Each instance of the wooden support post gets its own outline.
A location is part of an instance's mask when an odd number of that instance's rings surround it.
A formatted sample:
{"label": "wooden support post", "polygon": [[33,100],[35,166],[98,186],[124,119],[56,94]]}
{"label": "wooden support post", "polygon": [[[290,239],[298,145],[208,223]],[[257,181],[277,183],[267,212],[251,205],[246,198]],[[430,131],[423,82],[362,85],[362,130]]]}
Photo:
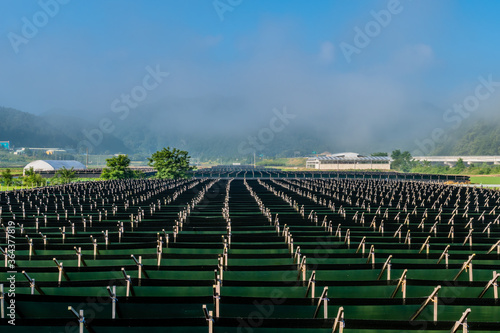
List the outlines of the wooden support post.
{"label": "wooden support post", "polygon": [[470,247],[472,247],[472,233],[474,230],[475,229],[470,229],[468,234],[465,239],[462,245],[463,247],[468,240],[469,242]]}
{"label": "wooden support post", "polygon": [[497,300],[498,300],[498,279],[500,276],[500,274],[495,271],[493,273],[493,277],[488,283],[478,297],[478,298],[482,298],[491,286],[493,286],[494,294],[494,299]]}
{"label": "wooden support post", "polygon": [[54,263],[57,265],[59,271],[58,280],[58,284],[60,287],[62,274],[65,277],[66,281],[70,281],[70,280],[68,276],[64,270],[63,266],[63,262],[58,262],[56,258],[53,258]]}
{"label": "wooden support post", "polygon": [[31,295],[35,295],[34,294],[35,289],[40,295],[44,295],[44,293],[41,289],[41,288],[36,285],[35,279],[30,278],[28,274],[24,271],[22,271],[22,273],[26,278],[29,281],[31,290]]}
{"label": "wooden support post", "polygon": [[453,281],[456,281],[458,278],[462,273],[464,271],[468,269],[470,270],[469,273],[469,281],[473,282],[472,281],[472,264],[471,262],[475,254],[473,253],[466,262],[465,261],[461,268],[461,269],[458,273],[454,278]]}
{"label": "wooden support post", "polygon": [[410,248],[411,244],[411,237],[410,230],[408,229],[406,234],[404,244],[408,244],[408,248]]}
{"label": "wooden support post", "polygon": [[470,228],[472,229],[473,228],[472,221],[473,223],[473,218],[470,218],[469,222],[466,224],[465,228],[471,227]]}
{"label": "wooden support post", "polygon": [[383,266],[380,273],[379,274],[377,278],[377,280],[381,280],[380,279],[387,268],[387,281],[391,280],[390,279],[390,275],[391,265],[392,254],[391,256],[390,254]]}
{"label": "wooden support post", "polygon": [[227,247],[224,247],[223,255],[224,267],[227,267],[228,265],[228,251]]}
{"label": "wooden support post", "polygon": [[450,230],[447,237],[452,239],[453,242],[454,238],[454,226],[452,226],[451,225]]}
{"label": "wooden support post", "polygon": [[433,319],[434,323],[437,323],[438,317],[438,299],[437,295],[432,299],[433,305]]}
{"label": "wooden support post", "polygon": [[300,246],[297,246],[293,257],[293,264],[295,264],[299,265],[300,263],[301,257],[300,259],[301,255],[300,250]]}
{"label": "wooden support post", "polygon": [[59,228],[60,231],[62,236],[62,242],[64,245],[65,238],[65,234],[66,234],[65,230],[65,226],[61,227],[63,228]]}
{"label": "wooden support post", "polygon": [[399,239],[399,242],[401,242],[401,230],[403,225],[400,225],[394,234],[393,237],[394,239],[397,235]]}
{"label": "wooden support post", "polygon": [[300,279],[302,275],[302,281],[305,281],[306,279],[306,257],[305,255],[303,256],[298,269],[297,280],[298,282]]}
{"label": "wooden support post", "polygon": [[338,331],[339,333],[343,333],[343,329],[345,325],[344,318],[344,311],[343,307],[340,307],[339,309],[332,328],[332,333],[335,333],[338,327],[339,330]]}
{"label": "wooden support post", "polygon": [[500,240],[498,241],[493,245],[491,247],[487,253],[488,254],[490,254],[496,247],[497,249],[497,254],[500,254]]}
{"label": "wooden support post", "polygon": [[469,309],[468,307],[465,312],[463,312],[462,316],[454,325],[450,333],[456,333],[460,326],[463,326],[463,333],[468,333],[467,317],[471,311],[470,307]]}
{"label": "wooden support post", "polygon": [[313,270],[309,280],[305,296],[307,298],[309,294],[309,291],[311,291],[311,298],[315,298],[315,291],[316,283],[315,276],[316,274],[314,270]]}
{"label": "wooden support post", "polygon": [[116,290],[116,286],[113,285],[111,289],[108,285],[107,287],[108,293],[109,293],[112,304],[112,319],[116,319],[116,307],[117,299]]}
{"label": "wooden support post", "polygon": [[417,227],[417,229],[423,228],[422,229],[422,233],[424,230],[425,217],[424,219],[423,217],[420,223]]}
{"label": "wooden support post", "polygon": [[336,230],[334,237],[337,237],[338,236],[340,241],[341,237],[341,224],[339,223]]}
{"label": "wooden support post", "polygon": [[222,285],[223,277],[224,267],[223,260],[224,260],[222,256],[219,255],[218,260],[218,264],[219,274],[221,282]]}
{"label": "wooden support post", "polygon": [[84,266],[87,266],[83,258],[82,257],[81,247],[77,248],[76,245],[74,248],[76,252],[76,254],[78,258],[78,267],[81,267],[82,262]]}
{"label": "wooden support post", "polygon": [[423,244],[420,249],[418,253],[420,254],[423,250],[425,248],[426,248],[426,252],[428,255],[429,251],[429,241],[431,236],[428,236]]}
{"label": "wooden support post", "polygon": [[375,267],[375,254],[374,245],[371,245],[368,257],[366,263],[370,262],[370,259],[372,264],[372,269],[376,268]]}
{"label": "wooden support post", "polygon": [[4,254],[4,261],[5,261],[4,265],[7,269],[8,265],[8,262],[9,258],[7,248],[6,246],[5,250],[0,247],[0,251],[3,256]]}
{"label": "wooden support post", "polygon": [[34,249],[33,244],[33,240],[28,237],[30,236],[26,235],[27,240],[29,245],[29,257],[31,261],[31,257],[33,253],[34,254],[36,255],[36,251]]}
{"label": "wooden support post", "polygon": [[490,236],[490,228],[493,222],[489,222],[487,226],[486,226],[482,232],[483,233],[487,231],[488,239]]}
{"label": "wooden support post", "polygon": [[328,300],[327,296],[328,290],[328,286],[327,286],[325,287],[324,287],[323,291],[319,299],[318,300],[317,306],[313,316],[313,318],[316,318],[322,305],[323,305],[324,309],[324,318],[327,319],[328,317]]}
{"label": "wooden support post", "polygon": [[93,238],[92,234],[91,236],[90,236],[93,243],[94,253],[94,260],[96,260],[96,255],[99,254],[99,251],[97,247],[97,239]]}
{"label": "wooden support post", "polygon": [[[221,288],[221,284],[219,275],[216,275],[215,282],[216,282],[214,286],[213,284],[213,294],[215,313],[215,318],[219,318],[219,313],[220,315],[219,308],[220,302]],[[217,273],[217,269],[213,272]]]}
{"label": "wooden support post", "polygon": [[365,248],[366,236],[364,236],[361,241],[357,248],[356,253],[358,253],[361,248],[362,250],[362,254],[364,254],[365,250]]}
{"label": "wooden support post", "polygon": [[108,232],[108,230],[104,230],[106,231],[102,231],[102,235],[103,234],[105,239],[105,243],[106,249],[107,249],[109,241]]}
{"label": "wooden support post", "polygon": [[84,332],[84,326],[86,327],[89,332],[93,332],[85,321],[84,312],[84,311],[82,308],[78,313],[72,306],[68,306],[68,310],[73,313],[78,320],[79,324],[79,332],[82,333]]}
{"label": "wooden support post", "polygon": [[163,243],[161,239],[159,241],[158,239],[157,250],[157,267],[160,267],[161,263],[162,255],[162,247]]}
{"label": "wooden support post", "polygon": [[3,319],[5,318],[5,303],[4,284],[2,284],[4,283],[0,284],[0,318]]}
{"label": "wooden support post", "polygon": [[446,269],[448,269],[448,261],[449,253],[448,251],[450,247],[450,245],[447,245],[443,252],[439,258],[437,262],[438,265],[442,260],[444,257],[445,259]]}
{"label": "wooden support post", "polygon": [[397,294],[397,293],[401,287],[402,291],[403,301],[403,305],[405,303],[406,295],[406,279],[407,269],[405,269],[402,274],[398,281],[398,283],[395,289],[391,295],[391,298],[394,298]]}
{"label": "wooden support post", "polygon": [[122,266],[121,270],[124,276],[124,278],[126,282],[126,297],[129,297],[131,292],[135,297],[133,288],[132,286],[132,283],[130,275],[127,275],[127,274],[124,268]]}
{"label": "wooden support post", "polygon": [[437,294],[441,287],[439,284],[434,290],[428,297],[420,307],[413,315],[410,319],[410,321],[411,321],[415,320],[430,302],[434,302],[434,322],[437,322],[437,303],[438,301]]}
{"label": "wooden support post", "polygon": [[142,279],[142,275],[144,272],[144,275],[146,278],[150,278],[149,277],[146,271],[144,270],[142,262],[142,256],[137,257],[139,258],[138,261],[132,253],[131,256],[131,257],[134,261],[138,268],[138,279]]}
{"label": "wooden support post", "polygon": [[208,326],[208,333],[213,333],[214,329],[213,330],[214,322],[213,315],[213,311],[209,311],[207,310],[207,306],[204,304],[203,303],[202,309],[204,313],[205,318]]}
{"label": "wooden support post", "polygon": [[437,236],[437,226],[438,222],[435,222],[433,226],[431,228],[429,232],[430,233],[434,232],[434,236]]}

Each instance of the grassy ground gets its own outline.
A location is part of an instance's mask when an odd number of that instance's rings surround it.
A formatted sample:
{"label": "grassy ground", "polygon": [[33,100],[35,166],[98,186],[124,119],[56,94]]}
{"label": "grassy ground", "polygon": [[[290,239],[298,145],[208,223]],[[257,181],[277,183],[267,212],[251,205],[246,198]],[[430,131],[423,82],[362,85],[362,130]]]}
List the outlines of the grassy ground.
{"label": "grassy ground", "polygon": [[286,168],[301,168],[301,167],[305,168],[306,162],[306,158],[279,158],[275,159],[269,159],[259,160],[256,164],[256,165],[261,167]]}
{"label": "grassy ground", "polygon": [[20,185],[12,186],[5,186],[0,184],[0,192],[5,191],[9,191],[17,189],[22,189],[31,188],[31,186],[18,186]]}
{"label": "grassy ground", "polygon": [[0,173],[6,169],[10,169],[12,175],[16,177],[17,176],[22,176],[23,172],[23,168],[6,168],[0,167]]}
{"label": "grassy ground", "polygon": [[500,176],[498,175],[489,175],[479,176],[475,175],[470,177],[471,181],[471,183],[476,184],[500,184]]}

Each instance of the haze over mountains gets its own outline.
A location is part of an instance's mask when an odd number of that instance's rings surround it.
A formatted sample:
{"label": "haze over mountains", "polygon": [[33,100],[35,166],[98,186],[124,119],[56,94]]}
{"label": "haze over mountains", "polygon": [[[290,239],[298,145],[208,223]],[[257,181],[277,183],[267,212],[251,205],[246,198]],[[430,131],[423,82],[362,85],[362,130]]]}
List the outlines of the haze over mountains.
{"label": "haze over mountains", "polygon": [[[174,1],[95,0],[79,1],[0,1],[0,33],[7,38],[0,39],[0,105],[32,114],[21,115],[8,111],[0,120],[0,140],[10,140],[16,146],[59,146],[101,152],[150,154],[166,145],[188,150],[193,157],[209,158],[228,156],[241,161],[253,156],[253,151],[264,156],[302,156],[324,151],[336,152],[353,151],[365,154],[379,151],[408,150],[415,155],[464,151],[473,154],[497,151],[494,130],[490,125],[500,106],[500,47],[495,42],[500,25],[497,15],[500,3],[492,1],[480,5],[472,1],[311,1],[300,0],[278,1]],[[472,130],[479,119],[485,119],[487,126]],[[471,133],[468,140],[462,136],[470,127]],[[223,10],[215,4],[229,3]]]}
{"label": "haze over mountains", "polygon": [[[444,140],[425,146],[425,142],[430,139],[421,133],[429,133],[443,122],[438,119],[439,111],[428,105],[420,105],[421,112],[415,112],[415,119],[386,119],[379,123],[384,124],[369,131],[346,118],[331,122],[323,122],[319,119],[295,112],[285,107],[269,110],[266,122],[253,119],[231,119],[235,126],[227,126],[228,119],[222,124],[216,124],[217,112],[226,112],[223,108],[238,108],[238,101],[220,99],[220,104],[211,105],[203,99],[169,101],[160,107],[151,105],[140,107],[124,117],[110,112],[104,116],[96,115],[90,117],[79,111],[53,110],[36,115],[4,107],[0,107],[0,140],[9,140],[14,147],[57,147],[78,149],[81,153],[89,146],[91,153],[142,153],[149,154],[165,146],[174,146],[189,151],[193,157],[208,159],[227,157],[244,160],[253,156],[253,151],[268,157],[283,157],[306,156],[314,151],[323,152],[355,151],[367,154],[377,151],[389,152],[395,149],[415,151],[421,150],[417,143],[426,147],[426,154],[500,155],[500,117],[488,116],[487,121],[478,116],[469,119],[457,129],[445,128]],[[428,126],[412,126],[422,117],[428,120]],[[423,110],[430,110],[424,117]]]}

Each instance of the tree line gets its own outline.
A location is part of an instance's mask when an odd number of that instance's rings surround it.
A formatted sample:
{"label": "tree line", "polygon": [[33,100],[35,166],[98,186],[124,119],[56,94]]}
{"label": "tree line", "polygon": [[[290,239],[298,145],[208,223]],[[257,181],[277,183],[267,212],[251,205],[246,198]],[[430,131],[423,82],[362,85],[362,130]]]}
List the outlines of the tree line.
{"label": "tree line", "polygon": [[[188,172],[194,169],[190,164],[190,157],[186,151],[168,147],[154,153],[148,160],[148,165],[157,170],[153,178],[168,179],[188,178]],[[64,167],[56,171],[54,177],[47,179],[37,173],[31,168],[25,171],[23,177],[15,178],[10,169],[3,170],[0,175],[0,183],[5,186],[44,186],[48,184],[54,185],[70,183],[76,179],[76,172],[73,168],[67,169]],[[119,155],[106,160],[106,168],[102,170],[101,179],[114,180],[136,178],[145,178],[144,172],[130,169],[130,165],[131,161],[128,155]]]}
{"label": "tree line", "polygon": [[[152,177],[162,179],[169,179],[188,178],[188,172],[194,169],[194,167],[190,166],[190,157],[187,152],[176,148],[172,148],[168,147],[154,153],[148,159],[148,165],[155,169],[157,173]],[[140,178],[144,178],[144,174],[140,171],[132,170],[129,168],[131,160],[128,157],[128,155],[119,155],[106,160],[108,166],[104,168],[100,178],[105,179],[117,179]]]}

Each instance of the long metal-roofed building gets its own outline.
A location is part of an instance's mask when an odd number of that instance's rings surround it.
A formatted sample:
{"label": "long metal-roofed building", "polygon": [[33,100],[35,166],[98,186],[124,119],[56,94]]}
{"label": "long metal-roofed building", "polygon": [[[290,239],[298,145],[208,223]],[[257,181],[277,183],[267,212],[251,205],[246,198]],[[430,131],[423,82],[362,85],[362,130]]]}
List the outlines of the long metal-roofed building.
{"label": "long metal-roofed building", "polygon": [[35,172],[46,171],[56,171],[63,168],[69,169],[73,168],[75,170],[82,170],[86,169],[85,165],[77,161],[73,160],[37,160],[32,162],[31,162],[25,166],[23,172],[32,168]]}
{"label": "long metal-roofed building", "polygon": [[351,152],[344,153],[341,153],[324,156],[311,157],[307,159],[305,167],[320,170],[389,170],[390,168],[391,158],[384,156],[366,156]]}

